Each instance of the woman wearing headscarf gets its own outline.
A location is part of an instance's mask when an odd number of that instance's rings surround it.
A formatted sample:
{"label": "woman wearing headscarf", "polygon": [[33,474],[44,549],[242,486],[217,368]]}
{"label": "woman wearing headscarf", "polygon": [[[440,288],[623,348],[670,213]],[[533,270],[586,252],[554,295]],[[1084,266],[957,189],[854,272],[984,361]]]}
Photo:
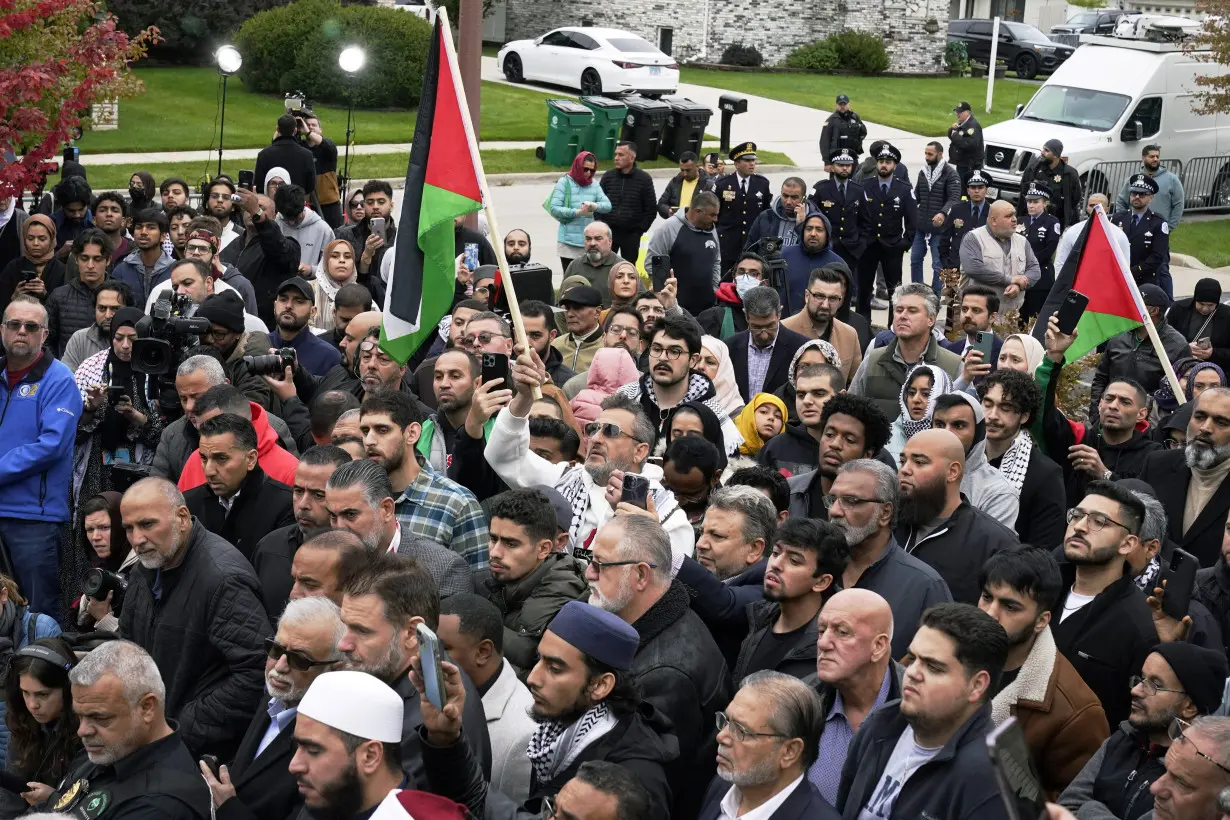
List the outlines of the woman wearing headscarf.
{"label": "woman wearing headscarf", "polygon": [[[613,265],[609,273],[608,286],[611,302],[611,309],[623,307],[634,307],[638,296],[644,289],[641,279],[634,263],[622,260]],[[603,316],[604,321],[607,311],[604,311]]]}
{"label": "woman wearing headscarf", "polygon": [[702,347],[699,366],[695,369],[707,376],[714,385],[723,413],[733,418],[741,411],[745,403],[739,391],[728,348],[722,341],[712,336],[704,335],[702,339]]}
{"label": "woman wearing headscarf", "polygon": [[11,261],[0,273],[0,312],[5,309],[16,295],[29,295],[44,303],[51,292],[65,282],[65,265],[54,256],[57,246],[57,231],[51,218],[41,214],[34,214],[27,217],[21,226],[21,256]]}
{"label": "woman wearing headscarf", "polygon": [[[796,379],[798,371],[802,366],[824,364],[842,370],[842,360],[835,348],[828,341],[813,339],[804,343],[796,352],[789,366],[786,383],[774,391],[774,395],[781,399],[787,408],[787,423],[798,420],[796,404]],[[844,389],[846,385],[843,378],[841,385],[834,385],[835,389]]]}
{"label": "woman wearing headscarf", "polygon": [[928,364],[919,364],[908,373],[899,396],[900,414],[892,423],[890,438],[886,448],[898,464],[907,441],[917,433],[931,428],[937,400],[945,393],[953,392],[954,382],[942,368]]}
{"label": "woman wearing headscarf", "polygon": [[[107,491],[89,498],[80,505],[76,530],[79,546],[90,568],[127,576],[138,558],[132,549],[122,525],[120,510],[121,493]],[[83,594],[76,603],[78,627],[96,630],[117,631],[120,600],[110,594],[98,600]]]}
{"label": "woman wearing headscarf", "polygon": [[74,499],[89,498],[105,490],[112,489],[111,465],[117,463],[151,464],[164,426],[162,418],[148,394],[151,386],[145,374],[135,371],[131,365],[135,324],[145,315],[139,308],[127,307],[119,310],[111,322],[111,347],[84,360],[76,372],[75,380],[84,402],[82,417],[78,425],[77,448],[74,471]]}
{"label": "woman wearing headscarf", "polygon": [[334,330],[333,314],[336,296],[341,287],[357,282],[357,274],[353,246],[346,239],[334,239],[324,246],[321,259],[316,268],[313,284],[315,299],[316,315],[311,325],[328,333]]}
{"label": "woman wearing headscarf", "polygon": [[[1227,387],[1227,378],[1221,367],[1211,362],[1194,360],[1179,378],[1184,389],[1185,402],[1159,420],[1152,434],[1154,438],[1164,444],[1171,430],[1181,430],[1186,441],[1186,430],[1192,415],[1195,399],[1203,392],[1213,387]],[[1168,405],[1174,409],[1173,393],[1168,380],[1164,378],[1154,395],[1160,409]]]}
{"label": "woman wearing headscarf", "polygon": [[[663,450],[676,438],[686,435],[694,435],[701,436],[716,444],[723,441],[722,424],[713,410],[701,401],[686,401],[672,409],[667,415],[664,425],[666,433]],[[729,454],[719,445],[719,474],[726,470]]]}
{"label": "woman wearing headscarf", "polygon": [[770,393],[759,393],[754,396],[743,409],[735,420],[735,425],[745,440],[739,448],[740,455],[754,458],[767,441],[784,431],[789,413],[782,399]]}
{"label": "woman wearing headscarf", "polygon": [[154,177],[148,171],[138,171],[133,173],[130,179],[128,190],[132,213],[149,208],[153,202],[155,194],[159,189]]}
{"label": "woman wearing headscarf", "polygon": [[[1012,334],[1005,339],[1000,349],[999,358],[992,369],[1014,370],[1032,376],[1045,356],[1045,349],[1041,342],[1029,334]],[[953,384],[953,389],[972,393],[976,392],[972,381],[981,376],[969,377],[964,369]]]}
{"label": "woman wearing headscarf", "polygon": [[595,354],[592,362],[586,374],[586,386],[571,400],[570,405],[575,416],[583,423],[596,421],[601,411],[600,403],[621,387],[637,380],[640,376],[635,362],[627,351],[620,347],[599,349]]}
{"label": "woman wearing headscarf", "polygon": [[266,174],[262,189],[266,195],[272,200],[279,188],[289,183],[291,179],[290,173],[285,168],[279,167],[273,167]]}
{"label": "woman wearing headscarf", "polygon": [[611,202],[599,184],[596,174],[598,163],[594,154],[584,151],[575,157],[568,173],[561,176],[544,206],[560,225],[557,235],[557,250],[564,272],[572,261],[584,254],[584,232],[586,227],[593,222],[595,213],[610,213]]}

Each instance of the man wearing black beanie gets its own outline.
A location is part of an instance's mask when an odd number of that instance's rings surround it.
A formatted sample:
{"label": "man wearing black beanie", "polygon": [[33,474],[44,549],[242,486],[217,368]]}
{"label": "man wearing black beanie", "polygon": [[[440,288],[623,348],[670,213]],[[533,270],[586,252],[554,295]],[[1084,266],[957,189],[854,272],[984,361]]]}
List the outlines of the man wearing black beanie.
{"label": "man wearing black beanie", "polygon": [[1045,142],[1038,155],[1031,160],[1022,173],[1020,195],[1016,202],[1018,218],[1023,221],[1026,214],[1026,204],[1024,194],[1032,183],[1041,183],[1049,188],[1051,196],[1047,211],[1058,219],[1063,229],[1080,221],[1083,203],[1082,188],[1078,171],[1063,159],[1063,143],[1056,138]]}
{"label": "man wearing black beanie", "polygon": [[195,315],[210,320],[210,329],[201,337],[201,342],[217,349],[222,357],[229,382],[247,396],[249,400],[278,415],[281,409],[280,405],[274,406],[275,399],[270,387],[261,376],[255,374],[243,360],[244,356],[258,356],[268,354],[270,346],[268,337],[263,334],[245,332],[244,304],[237,292],[231,290],[209,296],[198,308]]}
{"label": "man wearing black beanie", "polygon": [[1134,820],[1148,813],[1153,807],[1153,797],[1148,787],[1165,773],[1164,757],[1171,742],[1169,732],[1176,719],[1190,722],[1199,716],[1213,714],[1220,705],[1229,670],[1224,654],[1186,643],[1159,643],[1144,661],[1142,675],[1132,678],[1130,715],[1093,756],[1060,797],[1060,803],[1081,817],[1113,817],[1119,820]]}
{"label": "man wearing black beanie", "polygon": [[1210,361],[1226,370],[1230,365],[1230,309],[1223,310],[1221,304],[1222,288],[1220,282],[1213,278],[1202,278],[1196,284],[1191,297],[1175,300],[1167,316],[1167,322],[1186,338],[1189,343],[1190,355],[1201,361]]}

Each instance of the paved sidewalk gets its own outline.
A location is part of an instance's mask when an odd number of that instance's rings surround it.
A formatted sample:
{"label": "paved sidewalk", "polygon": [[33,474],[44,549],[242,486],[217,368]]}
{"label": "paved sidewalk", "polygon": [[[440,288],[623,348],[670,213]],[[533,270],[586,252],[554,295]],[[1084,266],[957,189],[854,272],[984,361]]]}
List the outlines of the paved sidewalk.
{"label": "paved sidewalk", "polygon": [[[136,153],[82,154],[80,161],[84,166],[121,164],[135,166],[163,163],[196,162],[217,161],[217,149],[210,151],[189,151]],[[412,143],[351,145],[351,155],[368,154],[408,153]],[[542,145],[541,141],[482,141],[479,150],[533,149]],[[255,159],[260,149],[232,149],[223,151],[224,162]],[[339,160],[344,154],[344,146],[339,146]]]}

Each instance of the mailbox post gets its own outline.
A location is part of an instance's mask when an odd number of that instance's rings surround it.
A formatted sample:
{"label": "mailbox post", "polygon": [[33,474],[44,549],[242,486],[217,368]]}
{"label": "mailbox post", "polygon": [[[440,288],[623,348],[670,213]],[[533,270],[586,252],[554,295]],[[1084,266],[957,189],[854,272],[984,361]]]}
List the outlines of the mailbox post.
{"label": "mailbox post", "polygon": [[721,140],[720,151],[723,156],[729,153],[731,139],[731,123],[733,115],[747,112],[747,98],[725,93],[720,97],[719,106],[721,113]]}

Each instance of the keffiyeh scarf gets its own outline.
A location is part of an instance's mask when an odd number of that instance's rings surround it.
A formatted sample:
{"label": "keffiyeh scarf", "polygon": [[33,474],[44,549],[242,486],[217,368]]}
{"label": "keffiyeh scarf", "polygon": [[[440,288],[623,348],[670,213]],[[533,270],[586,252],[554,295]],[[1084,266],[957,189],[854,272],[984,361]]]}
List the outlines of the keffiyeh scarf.
{"label": "keffiyeh scarf", "polygon": [[[922,363],[917,365],[907,374],[899,395],[900,417],[903,431],[907,441],[919,432],[930,429],[937,402],[940,396],[953,391],[952,379],[943,369],[935,365]],[[907,395],[914,376],[921,369],[930,373],[932,382],[925,413],[921,419],[913,420],[910,416],[907,401]]]}
{"label": "keffiyeh scarf", "polygon": [[533,767],[536,781],[540,784],[549,783],[557,773],[565,770],[585,748],[613,729],[618,721],[610,713],[604,701],[589,709],[572,725],[566,726],[557,721],[548,721],[538,724],[527,745],[527,756]]}
{"label": "keffiyeh scarf", "polygon": [[1027,471],[1033,445],[1030,435],[1025,431],[1021,431],[1005,453],[1001,460],[999,469],[1018,496],[1020,495]]}

